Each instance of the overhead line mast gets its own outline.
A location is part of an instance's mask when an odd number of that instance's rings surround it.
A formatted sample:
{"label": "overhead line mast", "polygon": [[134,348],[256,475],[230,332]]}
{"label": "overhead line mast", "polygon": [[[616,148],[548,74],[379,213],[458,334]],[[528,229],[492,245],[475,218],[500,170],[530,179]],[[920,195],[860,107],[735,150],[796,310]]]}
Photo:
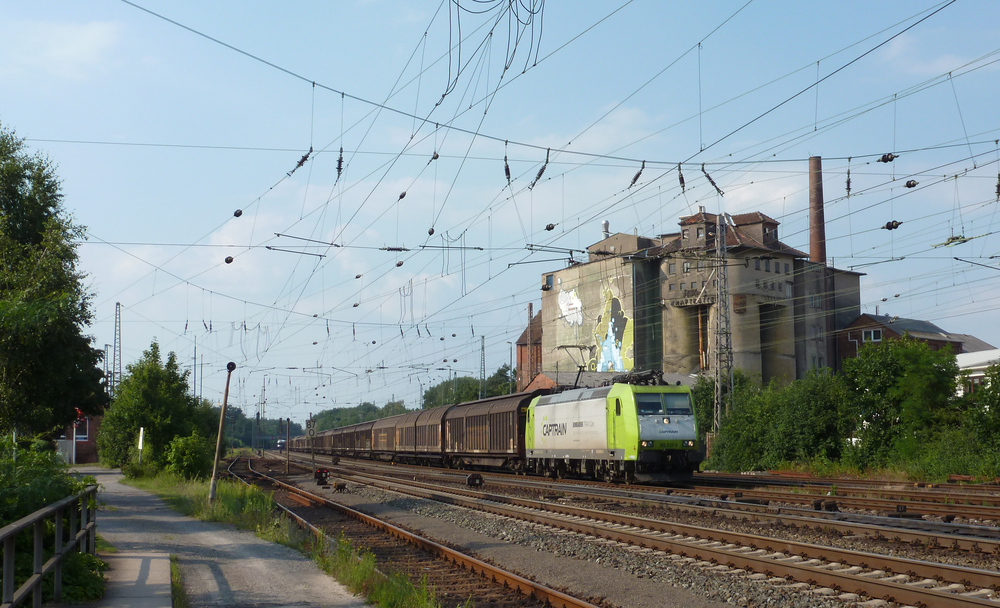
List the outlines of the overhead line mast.
{"label": "overhead line mast", "polygon": [[721,212],[717,217],[716,242],[717,295],[714,387],[715,391],[714,406],[714,419],[713,430],[717,433],[720,427],[723,410],[729,411],[726,401],[731,398],[733,387],[733,359],[727,261],[727,238],[728,216]]}

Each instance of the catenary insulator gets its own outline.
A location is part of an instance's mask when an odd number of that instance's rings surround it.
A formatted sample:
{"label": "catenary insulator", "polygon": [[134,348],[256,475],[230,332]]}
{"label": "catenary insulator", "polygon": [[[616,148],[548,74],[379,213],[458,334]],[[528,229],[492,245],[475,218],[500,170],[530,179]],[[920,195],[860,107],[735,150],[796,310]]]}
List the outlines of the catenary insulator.
{"label": "catenary insulator", "polygon": [[913,188],[917,186],[918,182],[915,180],[909,180],[903,185],[907,188]]}
{"label": "catenary insulator", "polygon": [[233,256],[227,256],[225,259],[225,263],[228,264],[229,264],[233,263],[234,259]]}
{"label": "catenary insulator", "polygon": [[240,218],[243,213],[242,209],[236,209],[234,213],[234,217]]}

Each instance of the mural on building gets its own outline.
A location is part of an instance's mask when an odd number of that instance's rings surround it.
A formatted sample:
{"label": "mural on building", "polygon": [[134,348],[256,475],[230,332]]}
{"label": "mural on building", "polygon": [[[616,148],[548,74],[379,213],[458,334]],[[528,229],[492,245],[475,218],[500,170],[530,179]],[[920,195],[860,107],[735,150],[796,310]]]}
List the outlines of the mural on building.
{"label": "mural on building", "polygon": [[631,371],[634,365],[633,340],[633,329],[632,320],[625,315],[618,297],[612,294],[612,285],[609,281],[608,287],[602,290],[604,304],[603,311],[597,319],[594,329],[595,347],[591,347],[591,358],[588,364],[588,371]]}
{"label": "mural on building", "polygon": [[582,303],[575,290],[568,291],[560,291],[558,295],[558,304],[562,316],[561,319],[570,325],[583,325],[583,319]]}

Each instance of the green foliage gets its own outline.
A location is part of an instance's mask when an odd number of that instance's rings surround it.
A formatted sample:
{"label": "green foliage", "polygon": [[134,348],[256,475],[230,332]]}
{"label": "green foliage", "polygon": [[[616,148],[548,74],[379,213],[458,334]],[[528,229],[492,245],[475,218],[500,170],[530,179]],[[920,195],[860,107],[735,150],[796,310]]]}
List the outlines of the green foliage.
{"label": "green foliage", "polygon": [[380,408],[373,403],[365,402],[358,406],[347,408],[338,408],[322,411],[315,416],[318,430],[332,429],[384,418],[408,412],[403,401],[393,401]]}
{"label": "green foliage", "polygon": [[[730,413],[724,420],[707,466],[736,471],[787,468],[807,469],[819,474],[855,474],[860,471],[900,474],[912,478],[940,481],[955,473],[990,479],[1000,476],[1000,366],[988,368],[984,384],[971,396],[955,398],[957,366],[950,351],[934,351],[925,343],[906,338],[865,345],[856,359],[845,360],[843,373],[836,375],[815,370],[802,379],[786,385],[775,383],[763,387],[738,374]],[[697,412],[703,422],[711,420],[712,382],[700,379],[694,390]]]}
{"label": "green foliage", "polygon": [[210,476],[214,460],[215,443],[201,436],[196,431],[187,437],[175,437],[168,448],[166,469],[186,479],[202,478]]}
{"label": "green foliage", "polygon": [[712,465],[728,470],[762,470],[780,468],[790,463],[839,458],[853,424],[845,423],[844,404],[849,403],[849,395],[840,377],[818,370],[811,370],[804,379],[784,385],[775,381],[764,388],[743,377],[734,390],[732,412],[725,418],[713,451]]}
{"label": "green foliage", "polygon": [[[431,386],[424,391],[421,408],[428,409],[458,403],[480,400],[480,380],[470,377],[455,377]],[[486,379],[484,398],[509,394],[512,386],[516,386],[515,377],[515,370],[505,363]]]}
{"label": "green foliage", "polygon": [[180,372],[175,353],[169,353],[165,362],[161,361],[159,346],[154,341],[140,360],[128,366],[127,373],[120,383],[115,402],[104,418],[98,440],[98,448],[101,459],[110,465],[120,467],[128,474],[128,464],[137,458],[136,449],[140,428],[144,429],[143,465],[161,469],[167,462],[168,446],[176,437],[186,437],[196,432],[203,437],[214,437],[217,431],[218,417],[207,404],[188,394],[188,372]]}
{"label": "green foliage", "polygon": [[0,258],[3,262],[0,266],[0,433],[6,433],[15,428],[32,433],[45,432],[68,425],[77,417],[77,408],[85,414],[100,414],[108,402],[100,366],[103,352],[92,347],[93,338],[81,333],[91,320],[90,296],[83,287],[84,274],[77,269],[78,259],[75,242],[85,239],[84,228],[74,225],[61,206],[62,196],[53,163],[39,154],[29,155],[22,140],[0,126]]}
{"label": "green foliage", "polygon": [[50,449],[50,445],[39,442],[31,442],[27,448],[17,448],[15,461],[14,447],[8,436],[0,439],[0,516],[0,527],[80,491],[87,485],[96,483],[92,476],[82,480],[69,475],[67,466],[57,453]]}
{"label": "green foliage", "polygon": [[[36,440],[28,441],[16,448],[7,436],[0,439],[0,528],[56,502],[80,492],[87,486],[96,484],[96,480],[91,476],[80,479],[71,475],[66,465],[48,443]],[[69,553],[63,563],[63,600],[70,603],[93,601],[103,596],[103,580],[100,573],[108,567],[104,562],[88,554]],[[15,586],[22,584],[33,573],[33,535],[29,532],[15,538]],[[51,520],[46,522],[44,546],[46,560],[53,556],[54,526]],[[49,576],[42,583],[45,602],[52,602],[53,577]],[[68,522],[64,521],[64,529],[68,529]]]}
{"label": "green foliage", "polygon": [[860,468],[882,467],[919,458],[929,444],[935,442],[937,434],[955,425],[959,417],[958,403],[954,398],[958,369],[954,357],[949,350],[932,351],[926,343],[906,338],[867,344],[861,348],[857,358],[844,360],[843,380],[853,396],[850,417],[857,421],[853,433],[856,440],[849,457]]}

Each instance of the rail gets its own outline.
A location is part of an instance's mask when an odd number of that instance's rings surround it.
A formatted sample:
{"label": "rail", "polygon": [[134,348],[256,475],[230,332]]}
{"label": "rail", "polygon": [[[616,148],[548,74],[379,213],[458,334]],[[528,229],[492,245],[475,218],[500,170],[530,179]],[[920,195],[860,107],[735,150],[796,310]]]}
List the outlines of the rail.
{"label": "rail", "polygon": [[410,543],[429,553],[434,554],[471,572],[501,583],[526,595],[540,600],[555,608],[598,608],[595,605],[517,575],[453,549],[444,546],[369,515],[258,472],[254,473],[291,493],[306,497],[310,501],[339,511],[386,533]]}
{"label": "rail", "polygon": [[[53,574],[53,600],[57,603],[61,602],[63,558],[72,551],[79,550],[93,554],[95,550],[97,499],[98,485],[86,486],[83,491],[37,511],[0,529],[0,540],[3,548],[2,593],[0,597],[0,608],[11,608],[21,605],[31,594],[34,608],[42,606],[42,583],[47,575]],[[30,528],[33,530],[33,573],[15,590],[15,542],[18,535]],[[54,526],[47,531],[46,522],[52,520]],[[44,559],[47,552],[51,557]]]}

